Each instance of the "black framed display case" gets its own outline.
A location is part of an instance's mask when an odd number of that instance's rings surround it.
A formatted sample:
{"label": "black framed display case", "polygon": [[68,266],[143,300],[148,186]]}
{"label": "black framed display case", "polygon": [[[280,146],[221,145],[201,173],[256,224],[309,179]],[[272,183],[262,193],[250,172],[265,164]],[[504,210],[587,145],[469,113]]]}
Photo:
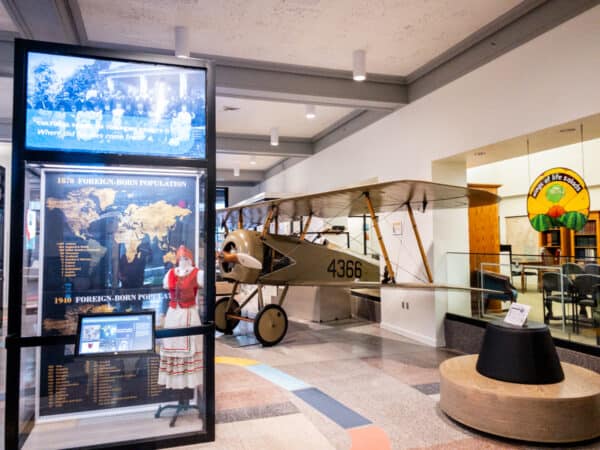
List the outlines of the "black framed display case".
{"label": "black framed display case", "polygon": [[[153,449],[212,441],[215,437],[214,360],[215,198],[215,96],[214,69],[210,61],[20,40],[15,40],[15,53],[9,271],[5,427],[5,448],[120,448]],[[74,354],[78,314],[124,314],[151,310],[155,313],[155,353],[85,357]],[[110,325],[89,332],[89,348],[96,333],[116,348],[127,348],[124,336],[132,330]]]}

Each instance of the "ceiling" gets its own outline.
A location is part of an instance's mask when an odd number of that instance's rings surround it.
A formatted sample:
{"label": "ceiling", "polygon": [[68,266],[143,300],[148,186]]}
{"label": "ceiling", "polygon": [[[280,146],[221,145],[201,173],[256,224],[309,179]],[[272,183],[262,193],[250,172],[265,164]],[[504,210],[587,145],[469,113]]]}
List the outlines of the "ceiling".
{"label": "ceiling", "polygon": [[[354,111],[354,108],[348,108],[316,105],[315,109],[316,117],[312,119],[306,119],[306,104],[301,104],[226,97],[216,97],[216,125],[218,133],[237,133],[257,135],[269,135],[271,127],[278,127],[280,136],[285,136],[305,138],[311,138]],[[236,110],[227,110],[231,108],[240,108]]]}
{"label": "ceiling", "polygon": [[352,66],[352,50],[365,49],[368,55],[368,72],[406,76],[521,2],[518,0],[438,0],[434,1],[414,0],[383,0],[375,1],[353,0],[235,0],[225,1],[203,0],[129,0],[78,0],[89,39],[93,41],[111,42],[170,49],[174,46],[173,28],[178,25],[190,27],[191,50],[199,53],[324,68],[350,70]]}
{"label": "ceiling", "polygon": [[231,154],[217,154],[216,164],[219,169],[225,169],[232,170],[236,168],[239,168],[243,170],[262,171],[269,169],[283,160],[283,157],[271,156],[255,155],[241,154],[237,155]]}
{"label": "ceiling", "polygon": [[591,116],[538,131],[530,134],[517,137],[465,152],[446,159],[446,161],[465,162],[468,168],[475,167],[522,156],[529,154],[600,138],[600,113]]}
{"label": "ceiling", "polygon": [[[215,61],[217,151],[220,182],[252,185],[341,140],[411,102],[533,38],[591,7],[591,2],[527,0],[207,0],[0,0],[0,133],[9,133],[12,93],[12,43],[14,37],[172,54],[175,46],[174,27],[188,27],[191,54],[209,57]],[[367,56],[367,81],[360,83],[351,80],[352,51],[364,48]],[[269,130],[274,127],[279,128],[280,146],[269,146]],[[316,117],[309,121],[305,116],[306,104],[316,105]],[[236,166],[246,173],[245,179],[229,177]],[[521,143],[514,141],[515,152]]]}
{"label": "ceiling", "polygon": [[0,30],[13,32],[17,30],[6,10],[2,4],[0,2]]}

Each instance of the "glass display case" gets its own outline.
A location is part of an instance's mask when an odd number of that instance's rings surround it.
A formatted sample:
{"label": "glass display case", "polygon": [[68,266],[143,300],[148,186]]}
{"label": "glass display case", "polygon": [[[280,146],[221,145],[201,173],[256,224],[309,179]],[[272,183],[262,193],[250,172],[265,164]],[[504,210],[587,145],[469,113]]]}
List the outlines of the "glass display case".
{"label": "glass display case", "polygon": [[214,440],[214,263],[215,152],[214,147],[214,81],[210,62],[144,55],[18,40],[15,47],[15,102],[12,181],[11,246],[7,348],[7,386],[20,386],[6,391],[5,448],[47,449],[62,448],[160,448]]}

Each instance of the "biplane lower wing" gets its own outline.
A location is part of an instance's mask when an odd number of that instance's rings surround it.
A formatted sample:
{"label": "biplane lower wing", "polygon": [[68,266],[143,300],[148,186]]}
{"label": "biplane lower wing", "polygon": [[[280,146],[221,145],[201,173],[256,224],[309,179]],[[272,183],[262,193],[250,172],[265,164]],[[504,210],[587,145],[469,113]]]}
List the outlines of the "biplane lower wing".
{"label": "biplane lower wing", "polygon": [[295,282],[287,282],[283,285],[291,287],[300,286],[335,287],[355,289],[368,288],[390,288],[416,290],[447,290],[467,292],[474,292],[490,294],[504,294],[503,291],[482,288],[433,283],[405,282],[398,282],[394,284],[384,284],[377,282],[351,282],[340,281],[300,282]]}

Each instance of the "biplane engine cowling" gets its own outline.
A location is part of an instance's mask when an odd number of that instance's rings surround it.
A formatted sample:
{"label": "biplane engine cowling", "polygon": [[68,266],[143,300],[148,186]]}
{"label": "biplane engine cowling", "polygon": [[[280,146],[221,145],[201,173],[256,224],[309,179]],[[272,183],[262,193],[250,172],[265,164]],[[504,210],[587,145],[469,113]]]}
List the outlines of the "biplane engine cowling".
{"label": "biplane engine cowling", "polygon": [[[260,233],[249,230],[239,229],[229,233],[223,243],[222,250],[225,253],[243,253],[252,256],[262,263],[263,261],[263,244],[260,238]],[[219,262],[221,273],[223,278],[232,280],[244,283],[255,284],[261,272],[261,269],[254,269],[246,267],[239,263],[233,263],[221,261]]]}

